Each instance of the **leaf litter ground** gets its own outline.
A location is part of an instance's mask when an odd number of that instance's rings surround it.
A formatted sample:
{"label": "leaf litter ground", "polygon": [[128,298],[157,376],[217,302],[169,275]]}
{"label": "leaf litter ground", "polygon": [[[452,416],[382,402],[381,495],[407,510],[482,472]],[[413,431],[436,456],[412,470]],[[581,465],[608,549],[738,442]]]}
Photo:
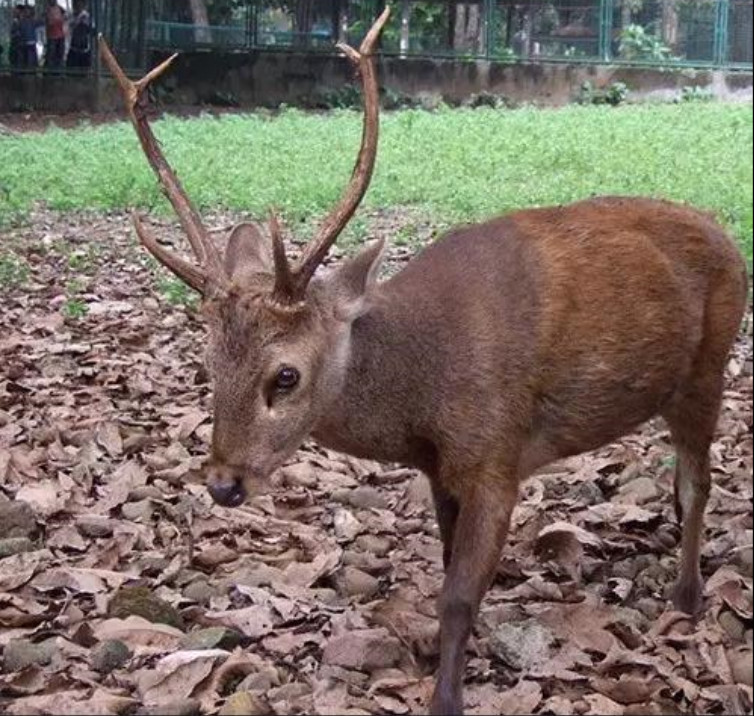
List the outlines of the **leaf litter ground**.
{"label": "leaf litter ground", "polygon": [[[147,260],[134,243],[123,214],[56,214],[41,211],[3,237],[6,282],[0,298],[0,624],[0,711],[11,714],[246,713],[424,713],[437,660],[435,599],[442,577],[440,544],[426,481],[413,470],[346,457],[308,443],[277,475],[269,491],[238,510],[213,506],[198,478],[210,439],[209,390],[202,364],[203,328],[185,294]],[[665,426],[658,421],[605,449],[552,466],[527,481],[493,588],[485,599],[468,656],[466,699],[469,713],[612,714],[750,713],[752,705],[752,398],[751,315],[729,362],[723,414],[713,452],[714,478],[703,559],[707,610],[697,623],[672,610],[665,598],[676,572],[678,533],[671,506],[673,455]],[[392,233],[403,211],[370,215],[367,234]],[[387,270],[397,269],[411,250],[395,248]],[[214,215],[209,225],[228,226],[235,217]],[[177,237],[172,227],[160,226],[163,237]]]}

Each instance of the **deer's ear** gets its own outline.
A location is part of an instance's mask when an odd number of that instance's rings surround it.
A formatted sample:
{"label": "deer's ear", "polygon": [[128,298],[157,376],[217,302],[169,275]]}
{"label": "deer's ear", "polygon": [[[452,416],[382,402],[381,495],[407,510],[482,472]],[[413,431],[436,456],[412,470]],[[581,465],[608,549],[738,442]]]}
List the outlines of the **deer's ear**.
{"label": "deer's ear", "polygon": [[384,238],[372,243],[355,256],[337,267],[325,280],[335,301],[335,313],[338,318],[345,321],[350,321],[354,320],[368,310],[371,291],[376,283],[379,269],[382,262],[386,245]]}
{"label": "deer's ear", "polygon": [[251,223],[241,223],[234,227],[229,238],[224,260],[226,273],[232,279],[237,279],[242,276],[258,273],[274,273],[274,266],[269,239],[263,235],[257,226]]}

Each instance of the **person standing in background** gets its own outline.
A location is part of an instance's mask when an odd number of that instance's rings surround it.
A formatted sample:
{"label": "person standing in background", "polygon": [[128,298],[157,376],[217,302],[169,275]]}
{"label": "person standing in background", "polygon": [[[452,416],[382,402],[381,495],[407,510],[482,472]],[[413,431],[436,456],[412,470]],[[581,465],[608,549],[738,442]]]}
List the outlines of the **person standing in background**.
{"label": "person standing in background", "polygon": [[10,33],[9,52],[8,57],[11,68],[17,68],[21,65],[22,45],[21,32],[20,25],[23,8],[22,4],[16,4],[13,9]]}
{"label": "person standing in background", "polygon": [[58,5],[57,0],[48,0],[47,7],[45,13],[46,45],[45,60],[45,67],[54,69],[63,67],[65,52],[65,38],[66,16],[65,11]]}
{"label": "person standing in background", "polygon": [[87,0],[74,0],[73,15],[69,28],[70,44],[67,59],[67,68],[87,68],[91,66],[92,56],[92,30],[90,14],[87,10]]}
{"label": "person standing in background", "polygon": [[18,28],[18,35],[20,44],[18,68],[37,69],[39,62],[37,47],[37,29],[42,23],[35,18],[34,8],[31,6],[21,6]]}

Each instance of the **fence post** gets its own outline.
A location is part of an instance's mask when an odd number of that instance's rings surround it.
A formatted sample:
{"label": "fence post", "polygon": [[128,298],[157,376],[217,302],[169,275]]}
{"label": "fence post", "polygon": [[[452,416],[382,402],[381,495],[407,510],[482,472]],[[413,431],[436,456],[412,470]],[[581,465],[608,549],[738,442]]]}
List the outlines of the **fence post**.
{"label": "fence post", "polygon": [[729,39],[729,0],[716,0],[715,13],[715,29],[714,34],[713,57],[714,64],[718,66],[723,66],[727,64]]}
{"label": "fence post", "polygon": [[485,59],[489,60],[493,56],[494,50],[494,31],[495,9],[495,4],[494,0],[484,0],[484,42],[484,53]]}
{"label": "fence post", "polygon": [[599,0],[600,6],[599,20],[600,24],[599,33],[599,46],[598,50],[601,61],[608,62],[612,61],[612,42],[614,18],[614,4],[615,0]]}

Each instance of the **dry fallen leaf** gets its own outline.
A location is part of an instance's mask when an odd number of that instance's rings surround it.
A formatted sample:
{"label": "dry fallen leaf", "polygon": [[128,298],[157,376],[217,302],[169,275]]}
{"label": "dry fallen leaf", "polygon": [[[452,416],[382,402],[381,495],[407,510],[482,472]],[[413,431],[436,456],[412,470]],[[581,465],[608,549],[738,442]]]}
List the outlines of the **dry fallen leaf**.
{"label": "dry fallen leaf", "polygon": [[[87,212],[59,214],[38,208],[22,223],[2,227],[3,245],[29,266],[28,283],[0,288],[0,485],[0,645],[45,643],[56,652],[53,661],[0,676],[8,713],[139,713],[150,699],[160,701],[156,711],[293,713],[426,714],[437,656],[437,596],[442,583],[442,553],[428,480],[414,469],[349,458],[309,442],[293,456],[267,494],[234,511],[213,505],[199,477],[211,440],[211,395],[202,355],[207,335],[194,307],[170,305],[162,295],[162,275],[143,263],[126,214]],[[713,479],[702,564],[708,611],[695,622],[668,609],[666,595],[677,574],[679,530],[672,517],[672,451],[665,426],[656,420],[615,444],[546,467],[527,483],[493,586],[483,602],[465,674],[465,701],[469,713],[637,714],[750,713],[752,426],[751,338],[747,328],[733,349],[718,432],[712,450]],[[186,632],[139,617],[105,618],[118,589],[143,589],[180,616]],[[364,215],[371,235],[391,235],[408,221],[428,238],[434,229],[414,209],[371,209]],[[133,654],[112,673],[92,669],[90,655],[118,641]],[[63,314],[69,285],[80,283],[89,312],[77,320]],[[538,649],[518,649],[509,626],[523,624],[525,634],[545,634]],[[157,220],[153,229],[166,246],[182,241],[178,228]],[[224,625],[233,632],[207,640],[208,652],[195,649],[207,627]],[[393,246],[386,265],[393,272],[411,251]],[[240,217],[224,212],[208,217],[212,226],[230,226]],[[86,256],[86,269],[73,269],[69,256]]]}

